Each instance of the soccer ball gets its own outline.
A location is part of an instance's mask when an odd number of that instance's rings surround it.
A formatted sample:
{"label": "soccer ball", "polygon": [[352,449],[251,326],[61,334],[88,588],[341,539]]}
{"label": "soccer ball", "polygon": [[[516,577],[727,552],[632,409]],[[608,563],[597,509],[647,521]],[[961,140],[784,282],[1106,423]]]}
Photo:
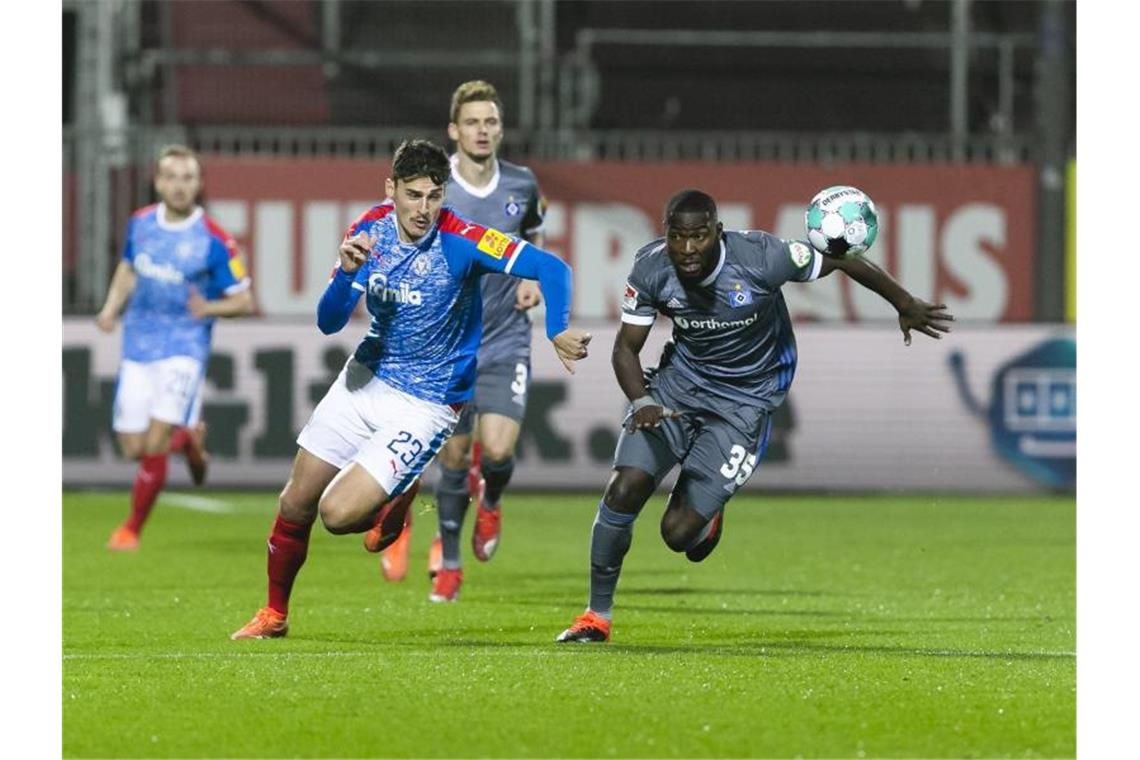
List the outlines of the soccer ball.
{"label": "soccer ball", "polygon": [[877,213],[873,201],[859,189],[849,186],[832,186],[821,191],[814,196],[805,213],[808,240],[814,248],[822,254],[838,258],[848,258],[860,255],[870,248],[878,233]]}

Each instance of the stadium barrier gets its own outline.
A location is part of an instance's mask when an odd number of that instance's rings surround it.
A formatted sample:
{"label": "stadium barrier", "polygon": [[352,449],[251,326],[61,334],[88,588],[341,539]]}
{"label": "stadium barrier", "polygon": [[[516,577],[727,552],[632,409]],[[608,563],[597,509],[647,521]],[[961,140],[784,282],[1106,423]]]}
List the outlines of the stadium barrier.
{"label": "stadium barrier", "polygon": [[[960,327],[940,342],[916,334],[912,346],[904,347],[898,329],[890,325],[802,325],[797,328],[800,363],[788,402],[777,413],[769,452],[745,487],[750,490],[988,492],[1016,493],[1071,488],[1075,477],[1075,331],[1072,326],[1046,324]],[[203,407],[213,454],[210,485],[238,488],[280,488],[288,474],[298,432],[364,331],[366,322],[356,319],[336,337],[323,337],[310,322],[257,320],[217,324]],[[601,490],[606,482],[625,405],[608,360],[617,324],[593,325],[592,354],[571,377],[559,364],[540,327],[535,327],[531,395],[513,484],[521,488]],[[136,467],[117,458],[109,425],[121,339],[98,331],[89,319],[65,319],[63,349],[64,411],[63,486],[129,486]],[[654,363],[670,330],[660,319],[642,353],[646,366]],[[171,467],[172,485],[187,485],[184,467]]]}
{"label": "stadium barrier", "polygon": [[[682,187],[700,187],[717,197],[722,221],[728,229],[765,229],[786,238],[803,238],[805,205],[819,189],[837,183],[855,184],[869,193],[879,210],[880,234],[868,256],[891,272],[913,292],[947,303],[961,319],[988,322],[1024,322],[1034,318],[1038,261],[1035,238],[1034,169],[1028,164],[1008,166],[847,164],[833,168],[766,162],[726,165],[713,162],[634,163],[533,162],[549,205],[545,225],[546,245],[574,266],[576,281],[574,314],[582,319],[615,319],[633,251],[659,235],[662,209],[669,196]],[[240,158],[205,156],[206,207],[237,239],[246,254],[262,315],[308,317],[324,288],[335,257],[335,245],[352,219],[378,200],[389,165],[383,160],[320,158]],[[787,295],[794,318],[830,321],[889,319],[892,313],[878,297],[839,278]],[[92,312],[101,304],[117,250],[104,244],[105,274],[87,273],[82,283]],[[65,223],[65,274],[78,269],[72,225]],[[114,229],[119,241],[132,206],[121,205]]]}

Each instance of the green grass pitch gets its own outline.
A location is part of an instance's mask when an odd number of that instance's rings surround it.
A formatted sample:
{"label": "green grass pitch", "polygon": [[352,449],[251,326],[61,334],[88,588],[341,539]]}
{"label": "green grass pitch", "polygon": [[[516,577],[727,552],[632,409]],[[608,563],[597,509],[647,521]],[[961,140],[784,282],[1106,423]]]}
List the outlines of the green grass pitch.
{"label": "green grass pitch", "polygon": [[435,519],[420,498],[409,577],[401,584],[386,584],[357,537],[333,537],[318,526],[294,593],[288,639],[234,642],[228,639],[265,601],[265,543],[276,502],[272,494],[203,492],[162,496],[136,554],[112,555],[102,545],[128,509],[126,493],[67,492],[63,497],[63,749],[65,757],[1067,757],[1076,756],[1075,503],[1074,498],[848,497],[738,496],[730,505],[719,549],[699,566],[668,550],[659,537],[660,495],[642,513],[617,593],[613,642],[603,645],[554,645],[553,639],[585,605],[588,586],[588,539],[597,496],[507,494],[501,550],[489,564],[476,563],[465,543],[465,583],[458,604],[431,605],[424,562]]}

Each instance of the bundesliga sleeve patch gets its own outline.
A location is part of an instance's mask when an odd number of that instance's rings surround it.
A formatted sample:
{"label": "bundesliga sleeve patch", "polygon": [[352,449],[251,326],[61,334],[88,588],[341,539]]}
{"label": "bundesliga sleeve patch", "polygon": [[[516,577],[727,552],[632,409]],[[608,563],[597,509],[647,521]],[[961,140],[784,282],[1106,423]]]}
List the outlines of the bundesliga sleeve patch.
{"label": "bundesliga sleeve patch", "polygon": [[246,270],[240,256],[234,254],[229,261],[229,268],[232,274],[237,280],[243,280],[246,276]]}
{"label": "bundesliga sleeve patch", "polygon": [[627,282],[624,293],[622,303],[622,309],[632,311],[636,309],[639,293],[634,287]]}
{"label": "bundesliga sleeve patch", "polygon": [[484,253],[496,259],[502,259],[507,252],[512,241],[510,237],[494,229],[489,228],[485,232],[477,244],[477,248]]}
{"label": "bundesliga sleeve patch", "polygon": [[812,258],[812,253],[809,247],[803,243],[798,241],[794,241],[789,244],[789,250],[791,258],[796,267],[801,269],[811,262]]}

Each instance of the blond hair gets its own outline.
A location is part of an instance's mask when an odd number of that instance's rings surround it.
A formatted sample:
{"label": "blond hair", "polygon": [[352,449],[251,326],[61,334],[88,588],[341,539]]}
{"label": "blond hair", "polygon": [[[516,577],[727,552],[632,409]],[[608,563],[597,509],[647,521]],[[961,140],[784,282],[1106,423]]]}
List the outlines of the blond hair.
{"label": "blond hair", "polygon": [[169,157],[189,158],[197,161],[198,157],[195,151],[191,148],[183,144],[167,144],[160,148],[157,154],[156,163],[159,163]]}
{"label": "blond hair", "polygon": [[457,87],[452,96],[450,110],[450,123],[458,123],[459,112],[462,105],[469,102],[491,102],[495,104],[498,110],[500,119],[503,119],[503,105],[496,89],[493,85],[483,80],[472,80],[463,83]]}

